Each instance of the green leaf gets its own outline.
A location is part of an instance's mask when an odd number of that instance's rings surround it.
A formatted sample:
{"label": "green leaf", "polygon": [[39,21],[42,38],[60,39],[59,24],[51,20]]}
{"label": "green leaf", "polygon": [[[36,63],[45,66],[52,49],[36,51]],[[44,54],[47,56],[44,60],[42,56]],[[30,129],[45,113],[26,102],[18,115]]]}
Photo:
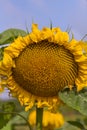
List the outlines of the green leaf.
{"label": "green leaf", "polygon": [[[5,113],[6,112],[3,116],[4,116],[4,119],[8,121],[9,120],[13,117],[13,115],[8,113],[10,112],[14,112],[15,108],[15,104],[12,102],[8,102],[2,105],[2,109]],[[7,114],[6,115],[6,113],[7,113]]]}
{"label": "green leaf", "polygon": [[73,90],[71,91],[67,90],[67,89],[59,93],[59,96],[62,101],[69,106],[80,112],[82,114],[86,116],[87,116],[87,88],[84,88],[82,91],[78,92],[78,93]]}
{"label": "green leaf", "polygon": [[85,117],[83,121],[86,126],[87,126],[87,116],[86,119]]}
{"label": "green leaf", "polygon": [[13,42],[15,38],[17,38],[19,36],[25,36],[27,34],[24,30],[16,29],[10,29],[6,30],[4,32],[0,33],[0,45],[1,45]]}
{"label": "green leaf", "polygon": [[3,116],[4,115],[0,114],[0,130],[5,124],[5,120],[4,122]]}
{"label": "green leaf", "polygon": [[[71,123],[65,122],[63,126],[54,130],[80,130],[80,129],[82,130],[86,130],[86,129],[82,129],[80,127],[77,127],[78,126],[72,125]],[[80,129],[79,128],[80,128]]]}
{"label": "green leaf", "polygon": [[82,123],[81,123],[77,121],[67,121],[68,123],[79,128],[83,130],[86,130]]}
{"label": "green leaf", "polygon": [[[26,123],[24,119],[18,115],[17,114],[12,118],[10,119],[12,120],[8,120],[10,121],[5,124],[7,125],[3,125],[5,126],[0,129],[1,130],[12,130],[12,125],[15,124],[25,124]],[[23,112],[18,113],[23,116],[27,119],[29,115],[29,112],[21,111]]]}
{"label": "green leaf", "polygon": [[8,121],[12,119],[13,115],[10,113],[13,112],[15,109],[15,104],[12,102],[8,102],[3,104],[1,109],[0,112],[0,129],[4,127],[8,122]]}

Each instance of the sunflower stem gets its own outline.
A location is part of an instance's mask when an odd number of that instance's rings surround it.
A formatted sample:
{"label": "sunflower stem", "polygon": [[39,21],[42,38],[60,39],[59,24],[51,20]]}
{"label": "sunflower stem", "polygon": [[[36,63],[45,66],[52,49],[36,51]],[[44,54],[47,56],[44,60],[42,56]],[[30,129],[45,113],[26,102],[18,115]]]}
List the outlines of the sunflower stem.
{"label": "sunflower stem", "polygon": [[36,130],[42,130],[42,125],[43,113],[43,108],[37,108],[36,106]]}

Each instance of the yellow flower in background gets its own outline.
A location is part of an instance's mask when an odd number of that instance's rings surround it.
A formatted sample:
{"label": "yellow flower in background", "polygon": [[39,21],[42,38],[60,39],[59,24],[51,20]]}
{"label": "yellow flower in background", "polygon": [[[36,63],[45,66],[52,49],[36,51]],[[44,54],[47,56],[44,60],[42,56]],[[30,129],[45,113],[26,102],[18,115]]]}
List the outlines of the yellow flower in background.
{"label": "yellow flower in background", "polygon": [[32,31],[31,33],[24,37],[19,36],[18,38],[14,40],[14,42],[4,49],[4,55],[3,59],[0,63],[0,74],[4,76],[8,76],[6,81],[8,85],[7,86],[10,90],[13,96],[17,97],[22,105],[26,105],[26,111],[35,105],[37,105],[37,107],[42,107],[46,106],[50,109],[60,104],[62,102],[61,101],[58,97],[58,92],[62,90],[67,86],[71,89],[75,84],[77,88],[77,91],[79,91],[87,85],[87,57],[84,55],[83,50],[79,42],[74,39],[70,40],[69,36],[67,32],[63,32],[58,28],[52,28],[52,29],[44,27],[42,30],[39,30],[37,24],[33,24],[32,27]]}
{"label": "yellow flower in background", "polygon": [[[52,113],[46,110],[44,110],[43,113],[43,117],[42,122],[43,130],[53,130],[54,128],[58,128],[64,125],[64,119],[62,115],[63,114],[57,113],[59,112],[55,113]],[[36,111],[35,110],[31,112],[29,116],[29,122],[31,126],[35,126],[36,124]]]}

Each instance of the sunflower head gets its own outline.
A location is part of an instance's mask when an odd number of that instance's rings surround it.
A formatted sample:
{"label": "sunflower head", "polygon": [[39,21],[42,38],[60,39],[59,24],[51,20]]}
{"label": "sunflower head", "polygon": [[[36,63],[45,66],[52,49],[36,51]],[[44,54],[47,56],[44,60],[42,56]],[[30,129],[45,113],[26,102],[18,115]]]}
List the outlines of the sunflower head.
{"label": "sunflower head", "polygon": [[62,90],[67,86],[71,89],[74,85],[75,86],[77,87],[77,91],[81,90],[87,83],[87,69],[86,62],[87,64],[87,59],[86,55],[84,55],[82,47],[79,41],[77,41],[74,39],[70,40],[69,36],[67,32],[63,32],[58,28],[52,28],[52,29],[44,27],[42,30],[39,30],[37,24],[33,24],[32,27],[32,32],[26,36],[24,37],[19,37],[16,39],[8,47],[4,49],[4,55],[3,59],[0,63],[0,74],[7,77],[6,82],[7,80],[8,87],[13,95],[17,97],[22,105],[26,105],[28,110],[30,108],[35,104],[38,107],[47,106],[51,108],[60,104],[62,102],[61,101],[58,97],[58,92]]}
{"label": "sunflower head", "polygon": [[[43,117],[42,122],[43,130],[53,130],[54,128],[58,128],[64,125],[64,119],[62,115],[63,114],[57,113],[59,112],[55,113],[52,113],[46,110],[43,112]],[[34,127],[36,124],[36,111],[35,110],[31,112],[29,116],[29,121],[30,125]]]}

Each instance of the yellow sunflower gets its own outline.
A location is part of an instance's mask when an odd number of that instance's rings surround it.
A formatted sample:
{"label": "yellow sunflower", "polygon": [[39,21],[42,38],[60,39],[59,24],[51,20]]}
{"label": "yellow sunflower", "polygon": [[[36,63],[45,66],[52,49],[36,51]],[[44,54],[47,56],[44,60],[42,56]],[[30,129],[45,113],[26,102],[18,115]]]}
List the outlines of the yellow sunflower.
{"label": "yellow sunflower", "polygon": [[[64,119],[62,115],[63,114],[58,113],[60,112],[54,113],[52,113],[46,110],[43,112],[43,116],[42,123],[43,129],[41,130],[53,130],[54,128],[58,128],[64,125]],[[29,120],[28,118],[30,125],[34,127],[36,124],[36,111],[35,110],[31,112],[29,116]]]}
{"label": "yellow sunflower", "polygon": [[67,86],[71,89],[75,84],[76,86],[78,91],[85,87],[87,83],[87,57],[84,55],[83,50],[79,42],[74,39],[70,40],[69,36],[67,32],[62,32],[60,28],[52,28],[52,29],[45,27],[41,30],[38,29],[38,25],[33,23],[32,28],[32,32],[26,36],[24,37],[19,36],[18,38],[14,40],[14,42],[4,49],[4,55],[3,59],[0,63],[0,74],[4,76],[7,76],[7,81],[8,87],[13,95],[17,97],[22,105],[25,105],[27,110],[35,105],[37,105],[37,107],[48,106],[50,109],[57,105],[61,103],[60,99],[58,97],[58,92],[62,90],[63,88]]}

